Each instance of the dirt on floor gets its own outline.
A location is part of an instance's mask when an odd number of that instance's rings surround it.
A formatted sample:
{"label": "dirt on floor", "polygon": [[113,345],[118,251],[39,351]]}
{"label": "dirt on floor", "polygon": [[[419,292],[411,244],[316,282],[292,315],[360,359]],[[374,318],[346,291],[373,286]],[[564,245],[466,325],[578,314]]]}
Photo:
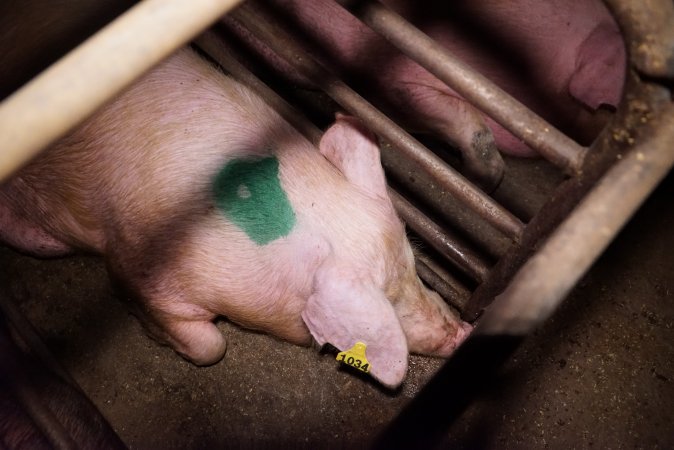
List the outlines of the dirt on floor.
{"label": "dirt on floor", "polygon": [[[297,347],[273,338],[245,330],[224,321],[218,325],[229,341],[225,359],[211,367],[195,367],[148,338],[111,286],[100,258],[76,257],[56,260],[36,260],[0,247],[0,280],[58,359],[65,366],[131,449],[253,448],[367,448],[442,365],[442,360],[412,356],[409,373],[403,387],[394,393],[340,367],[332,355],[310,348]],[[674,208],[674,181],[671,175],[631,222],[547,324],[523,342],[486,393],[474,400],[460,419],[450,426],[438,448],[674,448]]]}

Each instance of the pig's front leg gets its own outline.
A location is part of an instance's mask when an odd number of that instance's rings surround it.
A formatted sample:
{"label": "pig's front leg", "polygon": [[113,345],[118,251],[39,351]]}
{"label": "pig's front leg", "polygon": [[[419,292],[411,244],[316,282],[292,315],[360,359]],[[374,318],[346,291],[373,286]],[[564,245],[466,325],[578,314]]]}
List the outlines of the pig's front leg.
{"label": "pig's front leg", "polygon": [[401,98],[407,97],[410,104],[406,107],[415,110],[416,116],[413,120],[416,125],[456,147],[461,153],[462,163],[466,177],[475,182],[487,192],[492,192],[500,183],[504,174],[504,163],[496,145],[492,131],[486,123],[483,114],[463,99],[445,90],[438,89],[432,86],[415,83],[405,83],[404,93]]}
{"label": "pig's front leg", "polygon": [[198,312],[190,315],[172,316],[161,314],[161,328],[164,332],[160,339],[171,347],[184,358],[199,366],[214,364],[224,357],[226,349],[226,341],[224,336],[212,321],[216,316],[211,314],[210,319]]}
{"label": "pig's front leg", "polygon": [[149,335],[158,342],[168,346],[189,361],[200,366],[215,364],[224,356],[227,347],[225,337],[213,322],[218,315],[200,306],[189,293],[172,283],[172,279],[178,279],[180,275],[163,273],[159,277],[155,272],[158,268],[149,268],[138,273],[122,272],[108,261],[108,265],[113,279],[123,282],[123,286],[134,299],[129,305],[132,311],[138,318]]}

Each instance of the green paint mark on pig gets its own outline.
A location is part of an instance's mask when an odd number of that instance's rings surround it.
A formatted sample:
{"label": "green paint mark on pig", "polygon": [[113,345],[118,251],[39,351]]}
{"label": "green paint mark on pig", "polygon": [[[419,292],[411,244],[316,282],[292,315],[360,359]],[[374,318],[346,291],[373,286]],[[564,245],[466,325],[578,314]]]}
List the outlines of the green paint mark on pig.
{"label": "green paint mark on pig", "polygon": [[295,224],[295,214],[285,192],[281,186],[279,176],[279,163],[276,157],[271,156],[260,159],[238,159],[230,161],[222,168],[215,178],[213,187],[216,204],[226,217],[245,232],[249,238],[259,245],[264,245],[274,240],[289,234]]}

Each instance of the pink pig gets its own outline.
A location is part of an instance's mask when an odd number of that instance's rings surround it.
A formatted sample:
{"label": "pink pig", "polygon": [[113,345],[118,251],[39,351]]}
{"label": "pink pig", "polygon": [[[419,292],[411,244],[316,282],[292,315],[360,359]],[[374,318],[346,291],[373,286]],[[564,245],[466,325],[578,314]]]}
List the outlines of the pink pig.
{"label": "pink pig", "polygon": [[[621,99],[626,69],[624,45],[618,28],[609,12],[600,0],[472,0],[436,1],[382,0],[462,60],[559,128],[584,144],[590,143],[604,122],[606,114],[595,112],[604,105],[614,109]],[[403,55],[333,0],[263,0],[274,7],[278,16],[286,17],[301,29],[304,41],[322,63],[368,93],[373,93],[386,110],[413,130],[425,132],[454,145],[462,151],[466,169],[482,165],[491,166],[487,173],[498,180],[503,168],[495,146],[506,154],[530,157],[537,154],[524,143],[468,103],[458,94]],[[228,16],[223,22],[269,62],[296,82],[307,83],[291,67]]]}
{"label": "pink pig", "polygon": [[413,253],[386,191],[386,184],[374,139],[352,118],[340,118],[324,135],[317,150],[258,97],[186,49],[177,53],[0,187],[0,241],[36,256],[51,257],[81,250],[104,255],[111,275],[123,281],[140,301],[138,313],[152,335],[198,365],[218,362],[226,350],[225,338],[212,321],[222,315],[246,327],[261,330],[297,344],[330,343],[345,351],[359,341],[365,343],[372,376],[390,388],[400,385],[407,369],[408,351],[447,357],[471,329],[456,317],[438,295],[425,288],[415,273]]}

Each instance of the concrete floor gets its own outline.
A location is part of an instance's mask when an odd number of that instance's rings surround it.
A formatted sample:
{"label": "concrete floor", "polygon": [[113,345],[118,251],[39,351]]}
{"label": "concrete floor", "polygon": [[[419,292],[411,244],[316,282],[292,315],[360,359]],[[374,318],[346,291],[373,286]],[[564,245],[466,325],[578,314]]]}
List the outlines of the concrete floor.
{"label": "concrete floor", "polygon": [[646,203],[544,327],[528,338],[503,369],[498,381],[483,398],[476,402],[448,432],[446,444],[453,448],[673,448],[674,444],[674,214],[671,201],[674,196],[674,173],[668,178]]}
{"label": "concrete floor", "polygon": [[[146,337],[137,321],[114,294],[100,259],[86,256],[40,262],[0,247],[0,278],[61,363],[68,369],[128,446],[137,449],[246,448],[367,448],[441,366],[441,360],[412,356],[408,378],[398,392],[387,392],[372,383],[340,368],[331,355],[295,346],[221,322],[220,326],[230,344],[224,360],[212,367],[197,368]],[[674,448],[674,219],[674,177],[670,175],[547,324],[523,343],[485,394],[474,401],[462,417],[449,428],[438,448]]]}

